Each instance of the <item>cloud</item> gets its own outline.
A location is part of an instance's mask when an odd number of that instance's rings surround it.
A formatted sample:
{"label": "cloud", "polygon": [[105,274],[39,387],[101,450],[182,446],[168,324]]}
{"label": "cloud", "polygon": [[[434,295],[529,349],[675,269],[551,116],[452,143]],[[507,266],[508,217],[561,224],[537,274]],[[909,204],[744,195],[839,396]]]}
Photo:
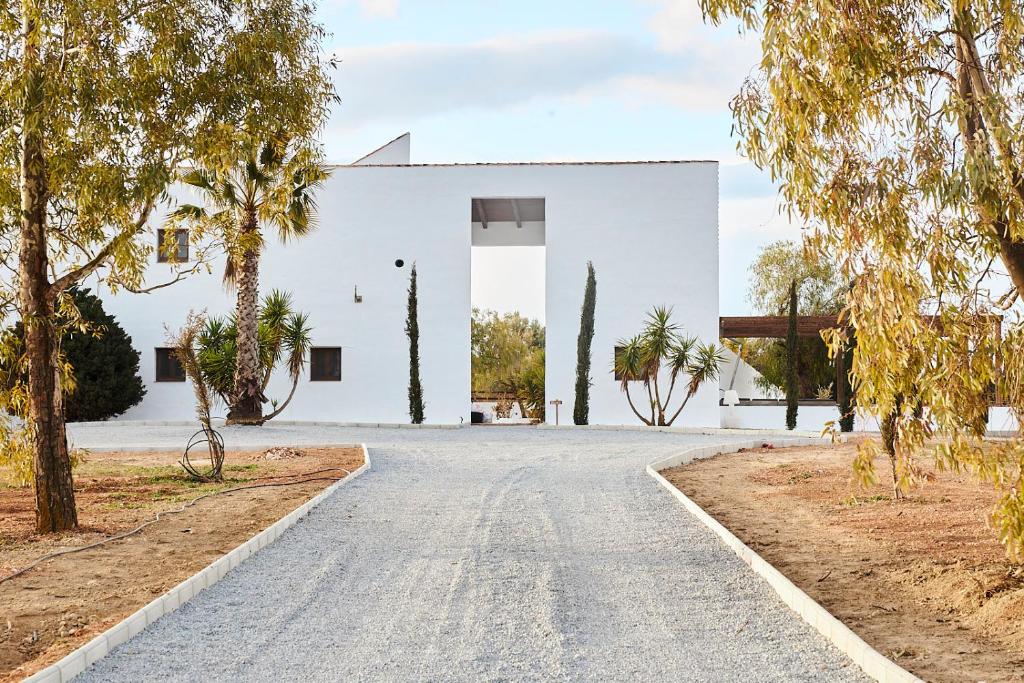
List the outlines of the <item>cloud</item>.
{"label": "cloud", "polygon": [[545,96],[564,97],[573,96],[628,75],[642,72],[653,56],[649,50],[627,38],[601,32],[559,32],[500,38],[465,44],[408,43],[355,48],[342,52],[336,84],[343,101],[334,124],[346,128],[388,121],[409,122],[413,119],[461,109],[497,109],[511,107]]}
{"label": "cloud", "polygon": [[[723,112],[760,56],[757,36],[741,37],[728,27],[705,26],[695,0],[636,0],[654,8],[649,23],[652,40],[599,31],[540,32],[457,44],[417,42],[355,47],[343,50],[336,84],[343,101],[331,126],[338,133],[374,123],[413,125],[417,119],[468,109],[493,110],[519,106],[541,98],[608,98],[628,106],[665,105],[684,111]],[[365,11],[371,4],[381,11],[397,9],[397,0],[358,0]]]}

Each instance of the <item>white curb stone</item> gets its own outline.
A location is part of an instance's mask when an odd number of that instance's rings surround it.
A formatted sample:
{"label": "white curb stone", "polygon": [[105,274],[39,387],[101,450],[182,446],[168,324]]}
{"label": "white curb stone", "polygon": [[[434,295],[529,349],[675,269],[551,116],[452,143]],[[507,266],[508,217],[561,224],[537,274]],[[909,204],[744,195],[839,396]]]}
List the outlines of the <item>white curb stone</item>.
{"label": "white curb stone", "polygon": [[[869,676],[882,683],[921,683],[920,679],[896,664],[873,648],[765,560],[661,475],[660,471],[697,459],[725,453],[734,453],[745,448],[751,449],[761,447],[763,440],[719,446],[691,448],[673,456],[648,464],[646,472],[679,500],[686,509],[720,537],[751,569],[765,580],[788,606],[841,651],[848,656]],[[800,445],[808,443],[805,439],[776,439],[771,442],[776,447]]]}
{"label": "white curb stone", "polygon": [[332,484],[301,506],[183,582],[57,662],[24,679],[24,683],[65,683],[84,671],[87,667],[109,654],[113,649],[139,634],[149,625],[182,606],[204,589],[213,585],[255,552],[276,540],[281,534],[320,504],[336,490],[370,468],[370,461],[365,444],[358,444],[364,455],[364,463],[342,479]]}

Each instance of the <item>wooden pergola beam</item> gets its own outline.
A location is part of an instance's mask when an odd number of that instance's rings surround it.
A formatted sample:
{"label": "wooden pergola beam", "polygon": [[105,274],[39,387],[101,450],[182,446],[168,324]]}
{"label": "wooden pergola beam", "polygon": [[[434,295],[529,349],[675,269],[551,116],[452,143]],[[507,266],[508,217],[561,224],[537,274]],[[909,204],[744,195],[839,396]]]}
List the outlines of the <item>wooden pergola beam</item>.
{"label": "wooden pergola beam", "polygon": [[[720,318],[720,338],[785,338],[788,334],[789,316],[728,316]],[[822,330],[840,327],[838,315],[802,315],[797,317],[797,335],[801,337],[819,337]],[[995,332],[1001,337],[1001,316],[989,315],[984,318],[992,325]],[[942,325],[939,316],[925,315],[922,320],[931,326]]]}
{"label": "wooden pergola beam", "polygon": [[[785,338],[788,333],[789,320],[788,316],[735,316],[720,318],[720,338]],[[797,316],[797,335],[803,337],[818,337],[822,330],[834,328],[839,326],[838,316],[832,315],[824,316]]]}

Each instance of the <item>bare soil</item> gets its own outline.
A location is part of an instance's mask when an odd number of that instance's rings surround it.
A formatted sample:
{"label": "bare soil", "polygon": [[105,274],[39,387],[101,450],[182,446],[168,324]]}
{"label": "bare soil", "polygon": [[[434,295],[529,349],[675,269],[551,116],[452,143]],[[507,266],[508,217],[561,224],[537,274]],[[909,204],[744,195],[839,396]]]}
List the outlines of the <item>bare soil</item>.
{"label": "bare soil", "polygon": [[[851,481],[851,465],[856,445],[757,450],[717,456],[665,471],[665,477],[879,651],[923,679],[935,681],[1024,681],[1024,568],[1009,562],[987,522],[997,492],[966,477],[932,471],[929,481],[904,501],[893,502],[890,489],[881,485],[864,490]],[[887,463],[878,462],[880,479],[884,479]]]}
{"label": "bare soil", "polygon": [[188,480],[176,461],[176,452],[125,452],[91,453],[74,474],[80,528],[71,534],[39,535],[34,532],[34,498],[31,488],[0,487],[0,579],[57,550],[82,546],[133,529],[161,512],[175,510],[202,494],[242,486],[279,484],[207,497],[181,513],[169,514],[136,535],[91,549],[51,559],[0,585],[0,683],[19,680],[56,661],[258,533],[364,462],[359,448],[300,448],[267,460],[262,451],[228,452],[223,483],[203,484]]}

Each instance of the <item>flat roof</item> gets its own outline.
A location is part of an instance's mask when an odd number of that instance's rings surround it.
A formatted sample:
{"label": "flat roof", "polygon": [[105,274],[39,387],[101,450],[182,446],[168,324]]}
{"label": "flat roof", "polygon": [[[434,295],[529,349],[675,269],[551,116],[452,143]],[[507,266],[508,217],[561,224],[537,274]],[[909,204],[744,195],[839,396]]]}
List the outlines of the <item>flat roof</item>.
{"label": "flat roof", "polygon": [[357,168],[361,169],[374,168],[407,168],[452,167],[529,166],[604,166],[627,165],[656,165],[679,164],[719,164],[719,160],[655,160],[651,161],[576,161],[554,162],[487,162],[465,163],[374,164],[359,165],[349,164],[326,164],[330,168]]}

